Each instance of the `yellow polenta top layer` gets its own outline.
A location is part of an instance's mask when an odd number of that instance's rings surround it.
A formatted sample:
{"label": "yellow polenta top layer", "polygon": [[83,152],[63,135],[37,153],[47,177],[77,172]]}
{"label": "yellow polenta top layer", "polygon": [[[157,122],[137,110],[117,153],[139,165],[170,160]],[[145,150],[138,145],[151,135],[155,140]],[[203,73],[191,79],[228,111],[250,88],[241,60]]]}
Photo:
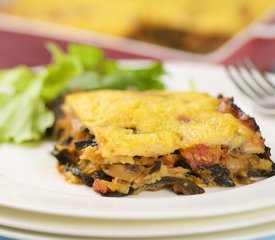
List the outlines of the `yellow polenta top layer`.
{"label": "yellow polenta top layer", "polygon": [[239,120],[230,114],[217,112],[217,108],[220,100],[204,93],[190,92],[152,91],[143,92],[127,91],[105,90],[72,94],[66,97],[65,104],[73,111],[75,115],[80,121],[82,126],[88,127],[92,134],[94,134],[98,143],[100,154],[106,158],[118,156],[157,156],[171,153],[178,149],[188,148],[198,144],[214,145],[219,144],[226,145],[232,148],[240,148],[246,153],[258,153],[263,152],[263,141],[259,133],[250,129]]}

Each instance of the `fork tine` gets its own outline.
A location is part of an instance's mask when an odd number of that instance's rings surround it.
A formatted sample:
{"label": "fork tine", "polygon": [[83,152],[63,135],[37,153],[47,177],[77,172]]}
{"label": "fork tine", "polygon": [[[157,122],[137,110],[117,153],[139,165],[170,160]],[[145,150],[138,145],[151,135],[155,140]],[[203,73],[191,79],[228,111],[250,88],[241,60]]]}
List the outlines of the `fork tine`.
{"label": "fork tine", "polygon": [[[246,96],[249,98],[254,105],[255,109],[259,112],[270,115],[275,115],[275,89],[273,83],[269,82],[272,86],[268,88],[267,86],[263,87],[262,83],[265,83],[267,85],[265,80],[258,80],[262,82],[258,84],[257,83],[258,78],[257,73],[260,74],[262,79],[265,73],[260,72],[257,68],[249,69],[248,62],[243,60],[244,65],[240,65],[237,63],[230,65],[224,67],[228,76],[236,87]],[[271,88],[270,91],[273,91],[273,94],[269,95],[265,92],[270,90],[268,89]],[[260,97],[262,93],[263,97]],[[251,79],[254,77],[256,79]]]}
{"label": "fork tine", "polygon": [[251,78],[258,87],[261,92],[265,95],[270,95],[274,94],[274,91],[270,90],[270,86],[266,84],[266,76],[265,78],[261,77],[261,76],[257,78],[255,75],[255,72],[253,72],[253,70],[256,71],[260,76],[261,72],[259,69],[252,68],[251,65],[251,60],[248,58],[244,58],[243,61],[243,66],[250,76]]}
{"label": "fork tine", "polygon": [[[234,76],[230,70],[230,67],[229,66],[225,66],[225,69],[229,77],[233,82],[236,87],[245,95],[251,99],[253,99],[253,98],[249,92],[246,92],[248,91],[244,88],[243,87],[243,86],[239,84],[237,79]],[[235,70],[235,67],[234,68]]]}
{"label": "fork tine", "polygon": [[[263,96],[263,95],[259,90],[255,88],[251,82],[251,77],[249,72],[245,71],[245,67],[244,69],[241,64],[234,63],[233,65],[240,79],[246,86],[249,90],[249,91],[253,93],[255,99],[256,98],[262,98]],[[249,75],[245,76],[244,71]]]}
{"label": "fork tine", "polygon": [[265,83],[271,87],[273,91],[275,90],[275,86],[267,77],[264,73],[260,70],[259,69],[250,58],[245,58],[245,61],[248,67],[248,68],[253,69],[258,73],[262,80],[264,80]]}

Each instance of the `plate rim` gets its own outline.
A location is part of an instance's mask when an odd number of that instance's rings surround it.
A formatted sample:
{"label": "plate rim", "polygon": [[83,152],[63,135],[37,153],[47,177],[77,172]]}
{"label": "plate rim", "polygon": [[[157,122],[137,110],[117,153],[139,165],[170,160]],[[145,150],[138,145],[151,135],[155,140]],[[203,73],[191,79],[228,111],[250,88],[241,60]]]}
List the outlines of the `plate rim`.
{"label": "plate rim", "polygon": [[[112,218],[112,222],[116,222],[116,232],[117,230],[117,224],[121,224],[119,231],[124,233],[122,234],[116,234],[117,237],[125,238],[140,237],[166,237],[189,236],[201,234],[208,234],[214,232],[220,232],[258,226],[264,224],[271,222],[275,222],[275,207],[274,207],[250,211],[250,212],[234,214],[212,217],[206,217],[199,223],[195,222],[199,219],[192,219],[192,223],[189,223],[193,228],[187,231],[179,228],[185,221],[185,219],[172,219],[167,219],[167,221],[145,221],[143,220],[131,222],[131,228],[126,235],[124,231],[125,225],[125,221],[130,222],[126,220],[118,221]],[[93,225],[96,229],[85,233],[85,228],[82,228],[76,231],[72,230],[68,232],[68,226],[71,230],[70,224],[66,226],[66,222],[63,226],[58,225],[58,230],[52,228],[48,223],[52,221],[52,218],[56,218],[56,216],[50,216],[51,219],[41,221],[41,217],[47,217],[42,213],[38,214],[33,212],[29,213],[26,211],[16,210],[10,214],[15,215],[6,220],[3,221],[0,216],[0,225],[25,230],[31,229],[34,231],[44,233],[64,235],[84,237],[112,237],[114,233],[111,228],[107,233],[101,234],[102,230]],[[155,229],[147,233],[145,228],[142,234],[132,234],[133,230],[139,222],[143,225],[138,227],[142,229],[144,224]],[[77,225],[78,218],[70,217],[69,221],[73,220],[76,222],[70,223],[77,229],[79,225]],[[19,213],[23,214],[27,214],[24,219],[24,224],[21,220],[16,219]],[[64,216],[60,216],[54,221],[62,222],[62,218],[66,218]],[[102,221],[100,225],[108,225],[113,223]],[[159,228],[161,225],[166,232],[159,232]],[[88,222],[85,227],[90,228],[92,223]],[[197,231],[198,224],[203,228],[199,231]],[[166,227],[171,229],[167,232],[165,226]],[[91,221],[98,221],[98,219],[94,219]],[[171,227],[174,223],[177,226]],[[89,221],[89,219],[84,219],[84,221]],[[210,223],[211,225],[210,229],[208,229]],[[217,229],[216,227],[218,222],[219,224]],[[37,222],[35,226],[33,222]],[[165,225],[169,222],[169,226]],[[130,226],[126,226],[127,230]],[[31,222],[28,220],[33,219]],[[83,226],[81,221],[80,225]],[[10,209],[6,210],[10,212]],[[20,221],[20,224],[16,223]],[[176,227],[177,231],[174,231]],[[47,226],[46,228],[42,225]],[[253,220],[250,219],[257,219]]]}

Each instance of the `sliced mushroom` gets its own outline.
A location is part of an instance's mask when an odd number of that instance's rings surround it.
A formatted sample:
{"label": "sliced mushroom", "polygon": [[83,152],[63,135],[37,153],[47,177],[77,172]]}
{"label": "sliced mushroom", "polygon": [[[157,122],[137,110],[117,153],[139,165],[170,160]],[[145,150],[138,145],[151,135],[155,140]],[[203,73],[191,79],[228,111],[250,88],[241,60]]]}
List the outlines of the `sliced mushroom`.
{"label": "sliced mushroom", "polygon": [[181,158],[175,163],[174,167],[179,167],[179,166],[183,168],[192,170],[191,166],[189,165],[185,159]]}
{"label": "sliced mushroom", "polygon": [[275,164],[272,160],[266,159],[261,159],[259,160],[260,164],[256,165],[257,164],[253,164],[248,167],[248,175],[251,177],[267,177],[274,176],[275,174]]}
{"label": "sliced mushroom", "polygon": [[94,179],[99,179],[111,182],[113,178],[105,173],[104,171],[94,171],[92,175]]}
{"label": "sliced mushroom", "polygon": [[83,182],[86,186],[92,187],[94,182],[94,178],[93,177],[86,174],[81,174],[81,178]]}
{"label": "sliced mushroom", "polygon": [[176,183],[172,186],[172,190],[176,193],[180,195],[186,195],[201,194],[205,192],[203,188],[200,187],[191,181],[187,179],[178,179]]}
{"label": "sliced mushroom", "polygon": [[94,147],[98,145],[95,138],[91,139],[85,140],[75,142],[74,144],[76,149],[79,150],[83,149],[89,146],[90,146]]}
{"label": "sliced mushroom", "polygon": [[72,143],[73,138],[70,136],[68,137],[63,141],[61,145],[66,146],[70,145],[71,141]]}
{"label": "sliced mushroom", "polygon": [[124,197],[130,195],[132,195],[134,193],[134,189],[131,187],[130,186],[129,191],[127,194],[116,191],[114,192],[109,191],[105,193],[100,193],[102,196],[107,197]]}
{"label": "sliced mushroom", "polygon": [[222,167],[218,164],[216,164],[212,166],[208,168],[207,168],[211,173],[211,174],[214,179],[215,183],[219,185],[220,186],[230,187],[234,187],[235,185],[235,184],[231,178],[229,176],[230,171],[227,169]]}
{"label": "sliced mushroom", "polygon": [[142,176],[143,172],[145,169],[145,167],[143,166],[127,164],[110,164],[108,165],[104,165],[102,168],[104,172],[108,175],[113,177],[113,178],[117,177],[122,180],[124,180],[128,182],[131,182],[138,178]]}
{"label": "sliced mushroom", "polygon": [[162,177],[160,180],[155,182],[151,184],[146,185],[145,188],[147,190],[151,190],[153,191],[161,189],[165,187],[172,188],[173,191],[178,194],[182,194],[186,195],[193,194],[199,194],[204,193],[204,189],[200,187],[191,181],[187,179],[178,178],[174,177],[166,176],[167,177]]}
{"label": "sliced mushroom", "polygon": [[60,151],[56,150],[53,151],[52,154],[58,161],[61,165],[69,164],[74,161],[74,157],[75,158],[67,149],[64,149]]}
{"label": "sliced mushroom", "polygon": [[152,173],[160,171],[161,167],[161,161],[157,160],[157,162],[156,160],[150,170],[149,174],[153,174]]}

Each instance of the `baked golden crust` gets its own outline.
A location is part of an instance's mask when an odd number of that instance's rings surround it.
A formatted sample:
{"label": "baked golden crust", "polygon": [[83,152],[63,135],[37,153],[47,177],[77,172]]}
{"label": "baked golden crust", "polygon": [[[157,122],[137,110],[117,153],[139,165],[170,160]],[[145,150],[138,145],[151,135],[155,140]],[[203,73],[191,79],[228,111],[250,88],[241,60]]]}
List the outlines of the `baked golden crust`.
{"label": "baked golden crust", "polygon": [[79,93],[67,96],[65,102],[68,107],[70,107],[83,126],[87,127],[95,137],[99,146],[99,152],[103,157],[108,158],[119,156],[158,156],[171,153],[178,149],[183,149],[199,144],[208,144],[213,145],[218,144],[230,146],[230,148],[242,148],[245,153],[262,153],[264,150],[263,138],[258,133],[250,129],[238,119],[231,114],[218,112],[218,107],[220,100],[204,93],[190,92],[167,92],[151,91],[147,92],[115,91],[107,90],[84,93]]}

